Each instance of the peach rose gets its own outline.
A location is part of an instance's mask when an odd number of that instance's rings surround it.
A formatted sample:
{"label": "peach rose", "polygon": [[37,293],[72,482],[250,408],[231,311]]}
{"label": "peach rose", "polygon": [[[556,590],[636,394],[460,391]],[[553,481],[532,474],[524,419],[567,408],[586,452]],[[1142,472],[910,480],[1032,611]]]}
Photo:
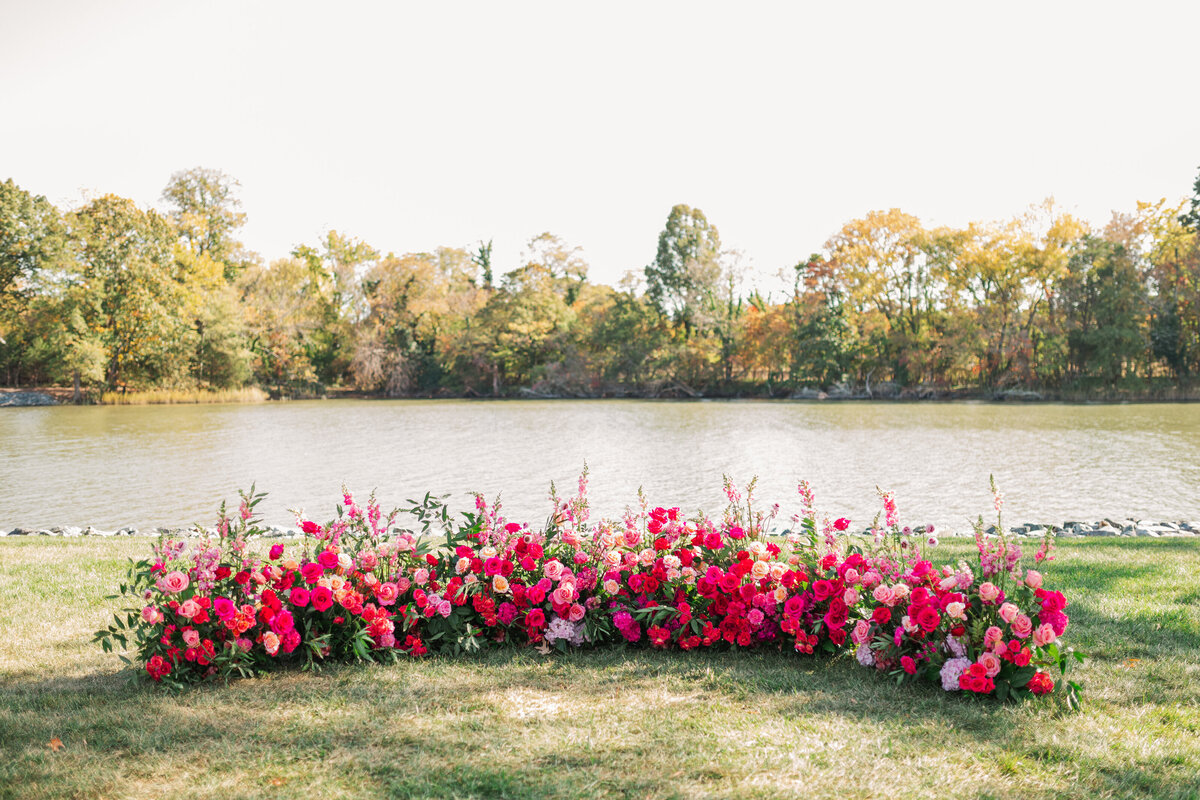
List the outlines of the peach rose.
{"label": "peach rose", "polygon": [[980,585],[979,590],[981,598],[986,602],[994,602],[999,596],[999,588],[990,582],[986,582]]}
{"label": "peach rose", "polygon": [[1012,624],[1014,620],[1019,613],[1018,607],[1011,603],[1006,602],[1001,605],[999,609],[999,616],[1006,622]]}
{"label": "peach rose", "polygon": [[977,663],[983,666],[986,670],[987,677],[993,678],[1001,671],[1001,661],[994,653],[988,652],[984,652],[979,658]]}
{"label": "peach rose", "polygon": [[1029,637],[1032,632],[1032,620],[1027,616],[1023,614],[1018,614],[1011,622],[1013,630],[1015,636],[1022,639]]}
{"label": "peach rose", "polygon": [[1046,623],[1041,625],[1034,631],[1033,636],[1035,645],[1039,647],[1043,647],[1055,641],[1057,636],[1052,625]]}

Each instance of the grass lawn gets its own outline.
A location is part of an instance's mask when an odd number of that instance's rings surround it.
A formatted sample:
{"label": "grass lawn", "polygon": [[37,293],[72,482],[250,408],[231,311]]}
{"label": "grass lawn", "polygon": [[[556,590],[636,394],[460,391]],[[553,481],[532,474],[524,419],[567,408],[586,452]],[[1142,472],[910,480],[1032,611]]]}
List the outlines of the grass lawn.
{"label": "grass lawn", "polygon": [[[899,688],[844,659],[833,662],[779,654],[665,654],[642,651],[587,652],[564,656],[502,650],[469,660],[427,659],[393,667],[340,666],[315,675],[289,671],[173,695],[130,680],[117,658],[88,643],[114,605],[101,599],[120,583],[126,557],[147,552],[147,540],[31,539],[0,541],[0,797],[159,798],[592,797],[1017,798],[1200,798],[1200,540],[1065,540],[1048,574],[1048,584],[1067,593],[1071,620],[1067,641],[1091,657],[1076,675],[1087,687],[1084,712],[1069,714],[1060,702],[1011,706],[946,695],[932,685]],[[966,552],[965,542],[942,545],[944,561]]]}

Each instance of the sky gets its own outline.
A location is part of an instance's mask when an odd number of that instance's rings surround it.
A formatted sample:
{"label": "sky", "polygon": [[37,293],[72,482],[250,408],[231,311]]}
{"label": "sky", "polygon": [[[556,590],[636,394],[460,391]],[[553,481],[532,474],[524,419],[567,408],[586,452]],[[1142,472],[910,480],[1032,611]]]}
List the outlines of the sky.
{"label": "sky", "polygon": [[1139,201],[1187,197],[1200,165],[1200,103],[1195,103],[1195,32],[1200,29],[1200,3],[1137,3],[536,3],[0,2],[0,176],[67,208],[109,191],[161,209],[160,194],[172,172],[198,166],[220,169],[237,179],[248,220],[239,238],[269,260],[334,229],[396,254],[494,240],[497,270],[517,267],[524,242],[546,230],[581,248],[595,282],[611,283],[651,262],[667,213],[678,202],[700,208],[762,281],[816,252],[844,223],[873,209],[902,208],[932,226],[1011,217],[1047,197],[1096,225]]}

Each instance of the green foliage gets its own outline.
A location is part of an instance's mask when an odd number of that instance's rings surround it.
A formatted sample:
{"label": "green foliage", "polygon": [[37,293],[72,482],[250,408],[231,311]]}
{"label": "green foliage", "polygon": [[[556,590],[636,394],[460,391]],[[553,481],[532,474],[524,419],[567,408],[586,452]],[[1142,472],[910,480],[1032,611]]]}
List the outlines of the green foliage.
{"label": "green foliage", "polygon": [[653,262],[615,287],[592,284],[581,249],[548,232],[532,238],[516,264],[501,266],[490,242],[395,255],[335,230],[268,263],[247,252],[235,237],[244,221],[232,176],[199,168],[173,174],[165,189],[166,217],[109,194],[67,214],[7,181],[0,185],[0,383],[72,383],[85,387],[203,391],[257,384],[275,396],[310,397],[337,386],[390,396],[584,396],[633,394],[670,397],[758,395],[787,396],[794,391],[843,387],[863,396],[1027,388],[1073,396],[1132,397],[1194,391],[1200,365],[1200,182],[1189,201],[1144,203],[1096,231],[1045,201],[1006,221],[931,229],[901,210],[872,211],[843,225],[818,252],[794,267],[792,291],[776,299],[751,287],[736,254],[723,250],[717,228],[699,208],[673,206],[658,238]]}

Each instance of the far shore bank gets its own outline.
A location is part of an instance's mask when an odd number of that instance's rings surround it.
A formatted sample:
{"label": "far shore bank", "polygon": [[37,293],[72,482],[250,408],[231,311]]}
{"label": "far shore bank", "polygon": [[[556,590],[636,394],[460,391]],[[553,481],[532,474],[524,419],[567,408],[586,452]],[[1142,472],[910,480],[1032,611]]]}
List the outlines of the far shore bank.
{"label": "far shore bank", "polygon": [[1089,393],[1055,390],[1009,389],[992,390],[878,387],[868,391],[862,388],[831,387],[828,391],[809,388],[785,392],[700,392],[675,386],[652,392],[614,390],[589,393],[557,393],[523,388],[513,393],[493,396],[468,393],[439,392],[396,396],[332,387],[319,393],[288,395],[268,392],[256,387],[225,391],[175,391],[159,390],[119,394],[84,392],[80,403],[76,403],[72,387],[50,387],[0,388],[0,407],[21,407],[63,405],[165,405],[248,404],[302,400],[332,400],[345,399],[368,400],[638,400],[680,401],[746,400],[808,402],[820,403],[829,402],[945,403],[968,401],[1018,405],[1046,403],[1071,404],[1200,403],[1200,388],[1179,388],[1150,392],[1121,392]]}

